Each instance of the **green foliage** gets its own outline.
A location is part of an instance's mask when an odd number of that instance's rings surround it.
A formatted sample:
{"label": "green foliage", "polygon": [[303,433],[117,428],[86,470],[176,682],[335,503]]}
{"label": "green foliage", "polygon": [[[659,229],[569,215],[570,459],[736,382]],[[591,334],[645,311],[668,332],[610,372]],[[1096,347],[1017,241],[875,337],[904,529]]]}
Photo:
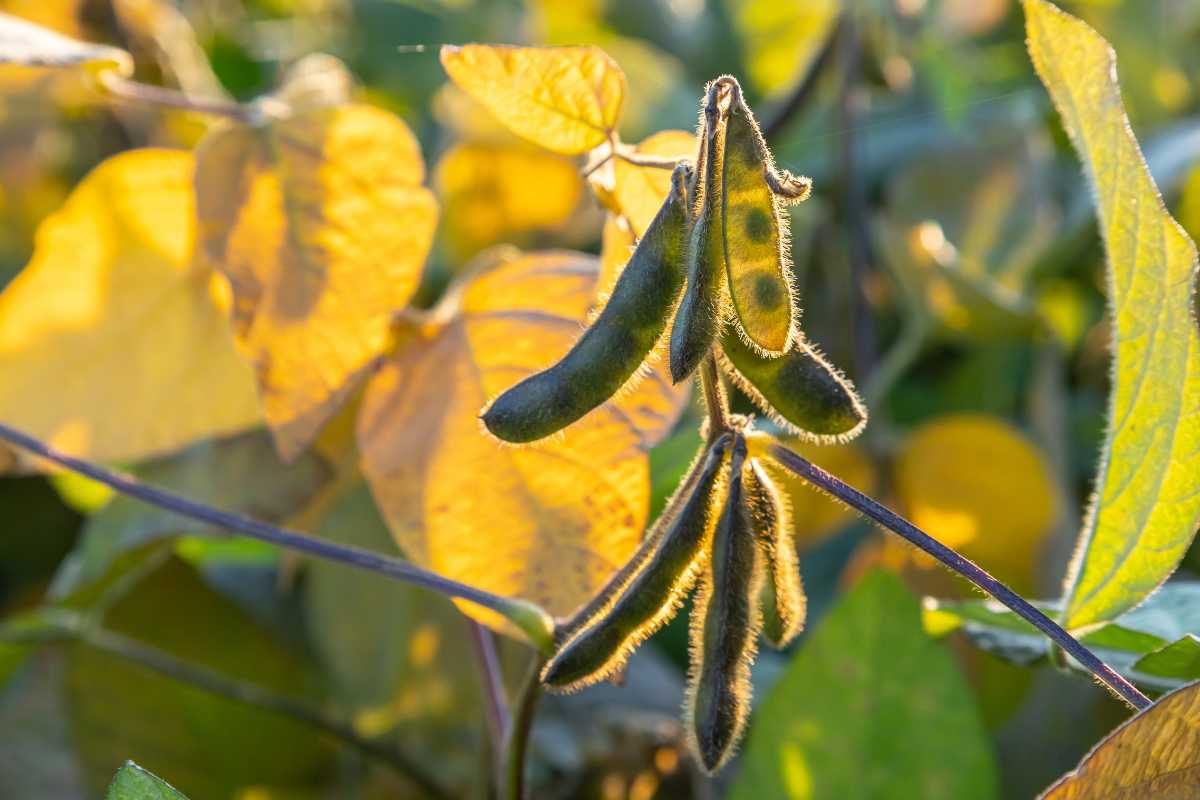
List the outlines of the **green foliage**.
{"label": "green foliage", "polygon": [[131,761],[127,761],[117,772],[108,788],[105,800],[187,800],[184,796],[164,781]]}

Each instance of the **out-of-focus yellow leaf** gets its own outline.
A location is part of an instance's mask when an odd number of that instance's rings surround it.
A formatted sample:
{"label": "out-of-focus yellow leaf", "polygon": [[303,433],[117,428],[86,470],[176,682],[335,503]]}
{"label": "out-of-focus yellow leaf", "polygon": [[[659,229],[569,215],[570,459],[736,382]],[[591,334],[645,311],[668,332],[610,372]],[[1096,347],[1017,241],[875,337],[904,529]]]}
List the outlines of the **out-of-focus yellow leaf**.
{"label": "out-of-focus yellow leaf", "polygon": [[1197,796],[1197,788],[1200,784],[1200,683],[1193,683],[1164,696],[1147,709],[1125,722],[1095,747],[1073,771],[1064,776],[1041,795],[1041,800],[1139,800],[1144,797],[1162,800],[1188,800]]}
{"label": "out-of-focus yellow leaf", "polygon": [[446,241],[457,259],[466,259],[487,246],[539,229],[550,229],[563,225],[577,208],[582,192],[582,180],[575,165],[568,159],[523,145],[462,144],[451,148],[437,165],[435,184],[444,204]]}
{"label": "out-of-focus yellow leaf", "polygon": [[[528,599],[561,617],[585,601],[630,554],[640,539],[649,509],[648,445],[668,432],[681,410],[678,394],[652,373],[631,393],[592,412],[558,436],[519,448],[502,446],[484,432],[478,420],[480,409],[500,392],[561,357],[579,335],[595,297],[598,267],[595,257],[569,252],[546,252],[514,257],[456,285],[432,320],[402,331],[397,351],[368,386],[357,430],[364,471],[393,536],[410,560],[440,573],[496,593]],[[498,624],[496,616],[472,607],[470,612],[489,624]]]}
{"label": "out-of-focus yellow leaf", "polygon": [[[790,499],[792,521],[797,545],[801,550],[812,546],[840,529],[856,516],[854,511],[832,499],[789,471],[781,469],[773,469],[772,474]],[[873,466],[857,444],[818,445],[796,438],[783,438],[783,444],[860,490],[869,494],[874,492],[878,479]]]}
{"label": "out-of-focus yellow leaf", "polygon": [[124,75],[132,75],[133,63],[131,56],[124,51],[114,47],[78,41],[18,17],[0,11],[0,63],[44,67],[88,67],[96,70],[113,69]]}
{"label": "out-of-focus yellow leaf", "polygon": [[1165,208],[1129,126],[1117,81],[1116,56],[1107,42],[1088,25],[1041,0],[1026,0],[1028,47],[1037,72],[1051,94],[1066,129],[1081,156],[1097,202],[1100,227],[1108,257],[1107,283],[1115,364],[1107,433],[1096,481],[1096,491],[1068,577],[1064,618],[1066,628],[1079,628],[1108,620],[1140,603],[1174,571],[1193,539],[1200,519],[1200,332],[1191,310],[1197,270],[1196,248]]}
{"label": "out-of-focus yellow leaf", "polygon": [[[621,159],[615,159],[613,169],[614,188],[612,193],[619,212],[628,219],[638,237],[642,235],[661,207],[670,189],[671,169],[637,166]],[[677,130],[667,130],[652,135],[638,145],[636,151],[641,154],[682,159],[695,159],[697,146],[695,134]]]}
{"label": "out-of-focus yellow leaf", "polygon": [[781,94],[800,80],[832,31],[841,7],[839,0],[725,0],[745,53],[748,57],[747,66],[750,80],[759,91],[768,96]]}
{"label": "out-of-focus yellow leaf", "polygon": [[140,150],[118,155],[100,165],[76,187],[63,207],[39,227],[33,259],[0,296],[0,419],[71,453],[97,461],[134,460],[172,451],[200,438],[229,433],[252,425],[260,418],[252,373],[238,355],[228,324],[228,288],[223,279],[193,265],[195,231],[192,183],[194,161],[190,153],[162,150]]}
{"label": "out-of-focus yellow leaf", "polygon": [[626,220],[610,212],[606,217],[601,237],[601,265],[598,285],[600,292],[607,294],[613,289],[621,272],[631,257],[637,239]]}
{"label": "out-of-focus yellow leaf", "polygon": [[[1058,515],[1053,475],[1042,454],[1012,425],[997,417],[980,414],[952,414],[937,419],[912,432],[895,461],[894,486],[897,500],[908,517],[943,543],[980,562],[983,567],[1023,592],[1035,588],[1034,571],[1044,542]],[[917,554],[902,544],[907,553]]]}
{"label": "out-of-focus yellow leaf", "polygon": [[570,155],[583,153],[609,140],[619,118],[626,88],[626,78],[615,62],[596,46],[541,48],[471,44],[459,47],[448,45],[441,48],[441,62],[451,78],[502,123],[519,135],[550,150]]}
{"label": "out-of-focus yellow leaf", "polygon": [[422,186],[424,168],[418,143],[405,124],[392,114],[367,106],[354,105],[310,111],[260,128],[228,127],[209,135],[197,151],[197,196],[201,238],[206,256],[230,279],[234,294],[234,324],[242,350],[256,370],[265,413],[282,456],[292,459],[311,442],[387,345],[391,316],[408,302],[417,287],[436,224],[437,209],[432,194]]}

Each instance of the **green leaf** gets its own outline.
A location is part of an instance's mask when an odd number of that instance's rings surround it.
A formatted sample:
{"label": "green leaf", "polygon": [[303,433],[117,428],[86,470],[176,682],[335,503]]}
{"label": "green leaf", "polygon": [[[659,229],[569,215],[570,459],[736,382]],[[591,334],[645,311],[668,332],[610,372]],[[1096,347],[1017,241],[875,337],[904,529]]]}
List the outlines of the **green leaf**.
{"label": "green leaf", "polygon": [[1067,629],[1080,629],[1110,620],[1141,602],[1174,571],[1194,536],[1200,516],[1200,337],[1191,307],[1197,267],[1196,248],[1166,210],[1130,128],[1118,87],[1115,54],[1106,41],[1086,24],[1042,0],[1025,0],[1029,51],[1040,78],[1047,87],[1083,163],[1096,198],[1100,228],[1108,256],[1107,280],[1116,376],[1109,404],[1109,428],[1100,461],[1095,499],[1080,536],[1080,545],[1069,573],[1063,619]]}
{"label": "green leaf", "polygon": [[[139,478],[152,485],[171,489],[195,501],[270,522],[278,522],[302,510],[306,503],[331,477],[330,467],[318,456],[308,452],[291,464],[284,464],[276,454],[268,434],[259,432],[203,443],[180,454],[149,462],[135,471]],[[119,555],[161,539],[187,534],[225,536],[223,531],[128,497],[117,497],[89,520],[78,545],[55,578],[53,595],[61,598],[105,576]]]}
{"label": "green leaf", "polygon": [[951,654],[921,631],[919,606],[896,576],[878,571],[868,576],[829,613],[755,712],[741,771],[730,795],[734,800],[760,800],[764,798],[829,798],[886,800],[890,798],[991,798],[997,795],[997,769],[975,702]]}
{"label": "green leaf", "polygon": [[187,800],[185,796],[161,779],[129,760],[116,773],[106,795],[106,800]]}
{"label": "green leaf", "polygon": [[[1148,691],[1167,691],[1200,678],[1200,597],[1200,582],[1170,582],[1145,603],[1110,622],[1092,630],[1081,638],[1082,643],[1120,673]],[[1031,665],[1046,658],[1050,650],[1049,640],[1031,625],[993,600],[945,601],[926,598],[924,610],[924,625],[931,634],[940,635],[960,629],[975,645],[1004,659],[1022,665]],[[1044,612],[1052,616],[1061,611],[1062,601],[1034,602]],[[1069,665],[1085,674],[1074,662],[1069,660]]]}

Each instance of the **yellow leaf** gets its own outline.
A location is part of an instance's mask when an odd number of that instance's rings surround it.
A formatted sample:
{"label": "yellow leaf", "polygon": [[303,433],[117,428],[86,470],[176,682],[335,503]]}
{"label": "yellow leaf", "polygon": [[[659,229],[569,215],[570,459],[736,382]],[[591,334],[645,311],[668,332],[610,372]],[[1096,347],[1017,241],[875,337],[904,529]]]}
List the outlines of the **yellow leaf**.
{"label": "yellow leaf", "polygon": [[1164,696],[1147,709],[1125,722],[1096,746],[1073,771],[1064,776],[1041,795],[1041,800],[1140,800],[1145,797],[1160,800],[1189,800],[1196,797],[1200,779],[1200,683],[1193,683]]}
{"label": "yellow leaf", "polygon": [[197,193],[201,240],[206,255],[229,279],[234,291],[234,322],[241,348],[256,370],[265,413],[282,456],[291,459],[304,449],[352,392],[357,382],[387,346],[391,316],[406,305],[417,287],[436,224],[437,206],[430,192],[421,186],[425,174],[418,143],[404,123],[389,113],[368,106],[356,105],[310,111],[260,128],[226,127],[207,137],[198,150]]}
{"label": "yellow leaf", "polygon": [[[616,158],[613,169],[614,185],[613,196],[620,212],[628,219],[638,237],[642,235],[662,205],[670,189],[671,169],[638,166]],[[677,130],[667,130],[655,134],[647,138],[636,147],[636,152],[640,154],[681,159],[694,159],[696,155],[697,141],[695,134]]]}
{"label": "yellow leaf", "polygon": [[77,455],[99,461],[134,460],[172,451],[200,438],[226,434],[255,424],[259,417],[253,374],[238,356],[227,320],[228,289],[223,279],[193,265],[195,237],[192,155],[181,151],[139,150],[115,156],[99,166],[75,188],[64,206],[39,227],[33,259],[0,296],[0,420]]}
{"label": "yellow leaf", "polygon": [[[779,486],[785,490],[790,502],[792,522],[798,548],[803,549],[810,547],[841,529],[855,517],[855,513],[842,504],[835,501],[792,473],[780,468],[772,468],[772,474]],[[782,443],[858,489],[869,494],[875,490],[877,478],[873,465],[859,447],[853,444],[820,445],[794,437],[781,439]]]}
{"label": "yellow leaf", "polygon": [[940,417],[911,433],[895,462],[894,485],[898,502],[912,521],[945,544],[980,562],[983,567],[1022,592],[1035,588],[1034,573],[1044,543],[1057,517],[1057,506],[1053,476],[1041,453],[1013,426],[1000,418],[981,414],[957,414]]}
{"label": "yellow leaf", "polygon": [[113,69],[126,76],[132,74],[133,64],[131,56],[123,50],[110,46],[81,42],[12,15],[0,12],[0,63],[39,67],[72,67],[83,66],[99,70]]}
{"label": "yellow leaf", "polygon": [[[546,252],[514,257],[456,285],[432,320],[403,331],[395,354],[368,385],[357,429],[364,471],[396,541],[411,560],[440,573],[496,593],[532,600],[560,617],[586,601],[632,552],[642,534],[649,506],[647,440],[668,431],[679,412],[677,396],[651,376],[619,404],[608,402],[566,430],[563,435],[518,448],[502,446],[482,430],[477,414],[495,395],[562,356],[578,336],[595,298],[598,269],[595,257],[569,252]],[[493,625],[497,618],[472,607],[471,612]]]}
{"label": "yellow leaf", "polygon": [[785,91],[801,79],[831,33],[841,7],[839,0],[726,0],[736,30],[748,56],[747,69],[752,83],[763,95],[774,96]]}
{"label": "yellow leaf", "polygon": [[436,170],[435,183],[444,205],[446,241],[456,259],[466,259],[487,246],[536,230],[557,228],[570,219],[582,196],[582,180],[574,164],[568,159],[523,145],[459,144],[445,153]]}
{"label": "yellow leaf", "polygon": [[581,154],[609,140],[619,118],[626,88],[626,79],[619,66],[597,47],[549,47],[541,48],[471,44],[460,47],[447,45],[441,48],[441,61],[449,76],[465,91],[515,133],[545,148],[568,155]]}
{"label": "yellow leaf", "polygon": [[1174,571],[1193,539],[1200,519],[1200,336],[1192,308],[1198,257],[1192,242],[1166,210],[1130,128],[1118,85],[1115,53],[1105,40],[1087,25],[1041,0],[1026,0],[1029,52],[1081,157],[1096,199],[1099,221],[1108,256],[1107,285],[1112,327],[1114,379],[1109,405],[1109,426],[1097,474],[1095,495],[1067,581],[1063,624],[1072,630],[1109,620],[1140,603]]}

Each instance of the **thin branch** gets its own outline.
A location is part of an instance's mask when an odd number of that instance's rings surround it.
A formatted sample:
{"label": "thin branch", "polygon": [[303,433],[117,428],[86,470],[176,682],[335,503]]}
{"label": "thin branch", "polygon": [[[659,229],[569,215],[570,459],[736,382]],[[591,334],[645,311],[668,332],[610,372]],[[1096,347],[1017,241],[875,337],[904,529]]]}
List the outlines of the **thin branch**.
{"label": "thin branch", "polygon": [[767,454],[782,466],[842,502],[868,517],[886,529],[902,537],[1007,607],[1040,630],[1115,694],[1135,709],[1140,710],[1152,704],[1148,698],[1057,624],[994,577],[973,562],[938,541],[877,501],[850,486],[793,451],[779,444],[771,444]]}
{"label": "thin branch", "polygon": [[630,148],[621,147],[613,151],[616,158],[636,166],[650,168],[655,168],[667,170],[671,170],[687,159],[658,156],[640,153]]}
{"label": "thin branch", "polygon": [[464,618],[468,626],[479,669],[485,703],[485,716],[491,740],[497,748],[503,743],[510,723],[502,673],[496,651],[494,637],[490,630],[471,618]]}
{"label": "thin branch", "polygon": [[517,696],[512,721],[505,739],[503,751],[504,769],[501,784],[504,788],[504,800],[525,800],[525,764],[529,738],[532,730],[536,707],[543,693],[539,675],[545,663],[544,657],[535,654],[527,674]]}
{"label": "thin branch", "polygon": [[714,355],[711,351],[700,364],[700,381],[708,418],[708,440],[713,440],[730,429],[728,399]]}
{"label": "thin branch", "polygon": [[807,105],[814,94],[820,78],[830,63],[840,37],[839,31],[846,21],[843,16],[831,30],[819,53],[812,61],[806,73],[787,98],[765,118],[762,128],[764,136],[769,140],[779,135],[786,127]]}
{"label": "thin branch", "polygon": [[62,453],[30,436],[6,425],[0,423],[0,438],[37,456],[95,480],[121,493],[155,506],[271,544],[378,573],[472,602],[502,614],[528,634],[538,647],[547,650],[553,646],[553,622],[540,607],[524,601],[500,596],[444,577],[404,561],[367,550],[321,539],[239,515],[215,509],[168,491],[147,485],[133,477]]}
{"label": "thin branch", "polygon": [[349,745],[369,757],[387,763],[431,797],[449,798],[450,794],[428,775],[421,766],[413,762],[397,750],[363,737],[347,722],[336,718],[304,702],[222,674],[203,666],[181,660],[165,652],[111,631],[100,629],[89,629],[85,626],[78,631],[78,642],[136,664],[172,679],[181,681],[234,701],[282,715],[317,729]]}
{"label": "thin branch", "polygon": [[125,78],[110,69],[98,75],[99,82],[112,96],[126,102],[143,105],[152,105],[230,118],[245,123],[252,123],[261,116],[261,109],[231,101],[200,99],[176,90],[142,83]]}

